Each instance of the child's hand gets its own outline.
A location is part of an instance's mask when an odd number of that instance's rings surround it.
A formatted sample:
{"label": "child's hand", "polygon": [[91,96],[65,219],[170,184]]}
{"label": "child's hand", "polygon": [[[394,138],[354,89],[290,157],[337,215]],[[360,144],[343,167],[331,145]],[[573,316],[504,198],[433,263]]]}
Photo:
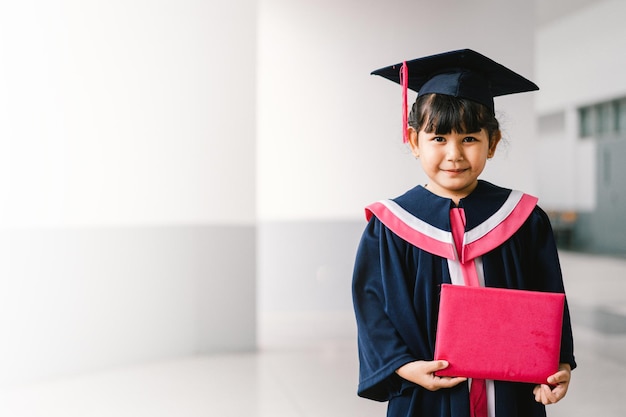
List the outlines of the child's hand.
{"label": "child's hand", "polygon": [[445,369],[448,365],[447,361],[438,360],[436,361],[416,361],[408,363],[399,368],[396,372],[398,375],[405,379],[421,386],[431,391],[436,391],[442,388],[449,388],[457,385],[468,378],[456,377],[440,377],[433,374],[439,370]]}
{"label": "child's hand", "polygon": [[559,367],[559,371],[553,375],[550,376],[547,382],[551,385],[542,384],[535,387],[533,391],[536,401],[546,405],[555,403],[561,400],[566,395],[571,377],[571,368],[569,364],[562,363]]}

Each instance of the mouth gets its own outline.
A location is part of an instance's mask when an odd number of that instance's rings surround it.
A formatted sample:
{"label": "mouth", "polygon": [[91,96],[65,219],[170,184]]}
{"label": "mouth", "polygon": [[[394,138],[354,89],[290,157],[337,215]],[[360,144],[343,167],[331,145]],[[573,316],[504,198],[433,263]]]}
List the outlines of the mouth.
{"label": "mouth", "polygon": [[443,170],[443,171],[452,175],[454,175],[463,173],[469,169],[466,168],[464,169],[447,169]]}

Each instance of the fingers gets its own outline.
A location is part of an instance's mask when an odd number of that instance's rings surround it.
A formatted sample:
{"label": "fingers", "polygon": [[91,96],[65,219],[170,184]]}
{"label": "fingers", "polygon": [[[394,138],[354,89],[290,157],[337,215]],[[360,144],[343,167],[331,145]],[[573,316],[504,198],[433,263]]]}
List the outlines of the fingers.
{"label": "fingers", "polygon": [[428,390],[432,391],[436,391],[443,388],[450,388],[455,386],[462,382],[466,381],[466,378],[458,377],[440,377],[434,376],[424,381],[421,385]]}
{"label": "fingers", "polygon": [[446,388],[450,388],[455,386],[467,380],[467,378],[461,377],[435,377],[434,384],[435,387],[436,385],[436,389]]}
{"label": "fingers", "polygon": [[438,360],[436,361],[417,361],[406,364],[397,370],[398,375],[431,391],[436,391],[443,388],[451,388],[466,380],[466,378],[456,377],[440,377],[434,374],[438,371],[444,369],[448,366],[448,361]]}
{"label": "fingers", "polygon": [[552,388],[548,385],[542,384],[535,387],[533,391],[536,401],[545,405],[553,404],[561,400],[565,395],[567,391],[567,385],[563,384]]}
{"label": "fingers", "polygon": [[448,367],[449,365],[448,361],[442,360],[436,360],[434,361],[426,362],[426,366],[429,373],[433,373],[437,371],[442,370]]}
{"label": "fingers", "polygon": [[461,377],[442,377],[434,375],[435,372],[446,368],[450,364],[444,360],[438,360],[436,361],[429,362],[429,368],[428,372],[432,377],[428,385],[427,389],[433,391],[438,390],[444,388],[450,388],[455,386],[467,380],[467,378]]}
{"label": "fingers", "polygon": [[569,382],[570,377],[571,373],[567,370],[563,370],[561,371],[560,371],[555,374],[548,377],[547,382],[552,385],[555,385]]}
{"label": "fingers", "polygon": [[540,385],[535,387],[534,392],[536,401],[545,405],[551,404],[557,402],[556,395],[552,391],[548,385]]}
{"label": "fingers", "polygon": [[559,371],[547,378],[547,384],[538,385],[534,388],[533,392],[535,396],[535,400],[545,405],[553,404],[561,400],[566,395],[571,377],[571,366],[566,363],[561,363],[559,366]]}

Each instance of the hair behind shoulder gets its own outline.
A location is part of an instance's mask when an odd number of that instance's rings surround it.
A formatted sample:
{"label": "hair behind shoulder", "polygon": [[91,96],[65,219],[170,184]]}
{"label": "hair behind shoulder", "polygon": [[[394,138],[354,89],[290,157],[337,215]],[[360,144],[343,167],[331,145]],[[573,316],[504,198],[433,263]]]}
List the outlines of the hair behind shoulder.
{"label": "hair behind shoulder", "polygon": [[491,140],[499,129],[499,122],[487,107],[479,103],[462,98],[439,94],[427,94],[418,97],[412,107],[408,120],[409,125],[418,132],[423,129],[426,133],[445,134],[453,132],[475,133],[484,128]]}

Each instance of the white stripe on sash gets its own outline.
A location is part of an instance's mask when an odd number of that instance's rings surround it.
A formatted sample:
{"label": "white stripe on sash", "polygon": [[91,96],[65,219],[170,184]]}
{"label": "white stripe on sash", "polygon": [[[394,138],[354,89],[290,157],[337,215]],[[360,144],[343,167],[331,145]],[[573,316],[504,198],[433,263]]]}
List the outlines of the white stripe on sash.
{"label": "white stripe on sash", "polygon": [[425,235],[444,243],[452,243],[452,237],[450,232],[438,228],[414,216],[392,200],[383,200],[378,201],[390,210],[394,215],[409,227]]}
{"label": "white stripe on sash", "polygon": [[471,243],[481,238],[490,232],[507,218],[514,210],[524,194],[517,190],[512,190],[506,201],[500,208],[500,209],[481,224],[466,232],[464,239],[464,245]]}

